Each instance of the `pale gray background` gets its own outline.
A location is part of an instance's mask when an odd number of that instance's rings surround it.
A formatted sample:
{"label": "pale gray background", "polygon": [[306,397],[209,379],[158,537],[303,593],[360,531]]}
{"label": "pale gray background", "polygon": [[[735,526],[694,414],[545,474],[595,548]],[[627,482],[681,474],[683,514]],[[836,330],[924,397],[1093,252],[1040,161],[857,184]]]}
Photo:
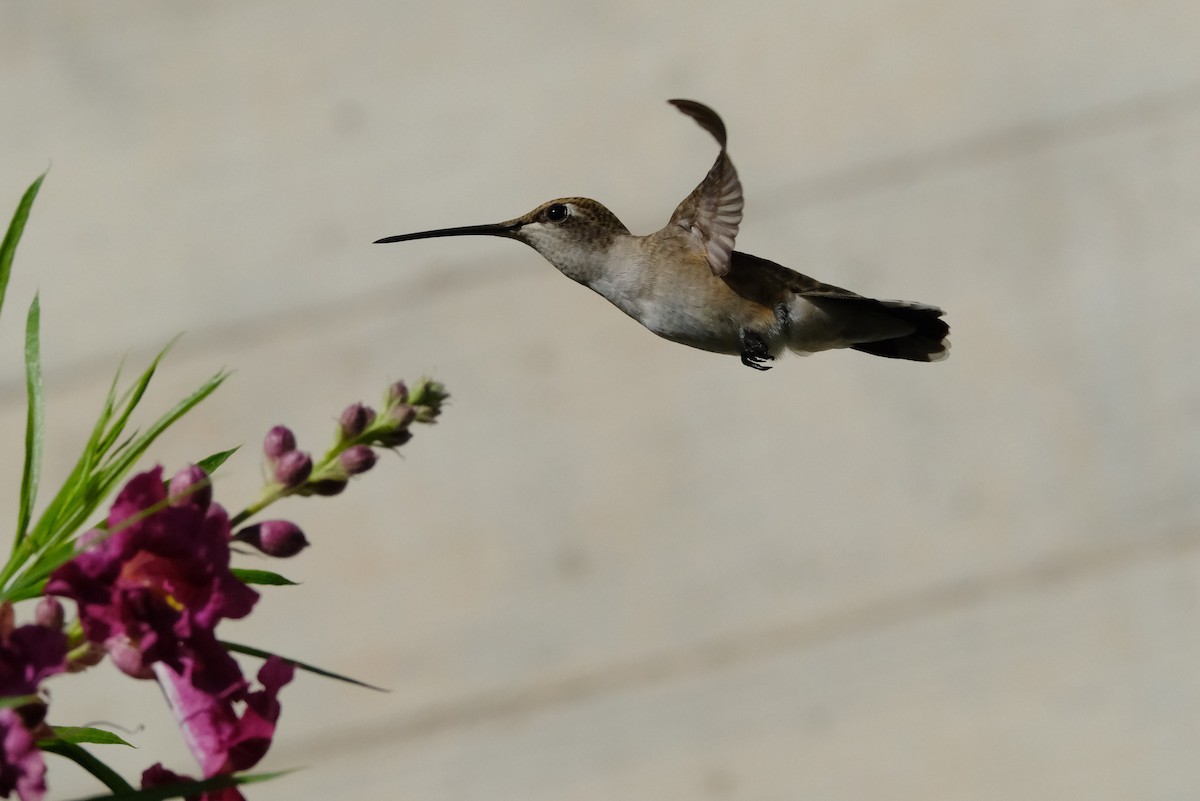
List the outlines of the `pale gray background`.
{"label": "pale gray background", "polygon": [[[492,3],[264,2],[7,2],[0,9],[0,197],[5,218],[30,180],[53,164],[20,252],[0,331],[1,503],[15,509],[23,413],[19,351],[24,306],[41,289],[49,402],[46,485],[62,479],[123,354],[136,366],[176,332],[186,332],[147,402],[160,410],[222,365],[237,369],[225,388],[152,453],[169,467],[237,442],[248,446],[221,474],[217,497],[236,509],[257,492],[259,437],[274,422],[292,423],[307,446],[320,450],[345,403],[376,398],[390,380],[433,371],[455,394],[445,419],[336,500],[291,502],[275,511],[304,525],[315,545],[282,569],[304,586],[267,593],[254,617],[224,633],[393,688],[386,697],[305,676],[285,691],[282,729],[263,769],[308,765],[303,773],[248,791],[252,799],[401,798],[426,799],[1181,799],[1200,795],[1200,368],[1200,5],[1195,0],[977,1]],[[659,227],[714,159],[712,139],[664,102],[679,95],[708,102],[724,115],[748,200],[739,247],[868,294],[942,304],[953,327],[953,358],[936,366],[891,362],[849,352],[790,359],[768,374],[657,339],[519,245],[491,239],[372,246],[384,234],[510,218],[556,195],[598,197],[639,233]],[[51,682],[53,721],[145,726],[114,759],[131,772],[161,758],[178,771],[194,770],[152,684],[119,679],[109,667]],[[52,798],[96,793],[90,777],[52,757]]]}

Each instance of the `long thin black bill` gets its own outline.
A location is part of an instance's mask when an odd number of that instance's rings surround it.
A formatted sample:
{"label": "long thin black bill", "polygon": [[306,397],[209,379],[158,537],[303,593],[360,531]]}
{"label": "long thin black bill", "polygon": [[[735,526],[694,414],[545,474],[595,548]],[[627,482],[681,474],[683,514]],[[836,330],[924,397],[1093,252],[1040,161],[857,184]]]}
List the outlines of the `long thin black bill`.
{"label": "long thin black bill", "polygon": [[440,229],[386,237],[375,241],[375,244],[407,241],[419,239],[466,235],[481,235],[504,236],[519,228],[519,224],[507,223],[509,224],[492,224]]}

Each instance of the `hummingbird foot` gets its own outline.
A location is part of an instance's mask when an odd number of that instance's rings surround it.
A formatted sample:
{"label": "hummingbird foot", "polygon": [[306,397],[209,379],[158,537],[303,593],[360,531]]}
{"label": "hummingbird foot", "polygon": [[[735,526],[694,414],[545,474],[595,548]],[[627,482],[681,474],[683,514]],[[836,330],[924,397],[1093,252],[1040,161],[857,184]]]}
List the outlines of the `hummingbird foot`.
{"label": "hummingbird foot", "polygon": [[761,336],[751,331],[742,331],[740,336],[742,345],[741,360],[743,364],[756,370],[763,371],[771,369],[771,365],[763,364],[763,362],[775,359],[770,353],[766,343]]}

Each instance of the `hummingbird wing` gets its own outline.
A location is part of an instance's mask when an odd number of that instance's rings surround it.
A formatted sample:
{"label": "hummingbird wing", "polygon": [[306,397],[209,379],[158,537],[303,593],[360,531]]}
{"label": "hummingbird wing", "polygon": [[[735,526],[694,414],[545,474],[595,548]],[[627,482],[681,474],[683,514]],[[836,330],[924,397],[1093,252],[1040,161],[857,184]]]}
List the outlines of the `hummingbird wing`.
{"label": "hummingbird wing", "polygon": [[681,228],[704,254],[714,275],[721,277],[728,274],[735,240],[742,219],[743,201],[742,188],[735,169],[726,151],[726,132],[722,120],[712,109],[695,101],[675,99],[669,102],[692,118],[715,138],[721,147],[719,155],[705,178],[676,208],[668,225]]}

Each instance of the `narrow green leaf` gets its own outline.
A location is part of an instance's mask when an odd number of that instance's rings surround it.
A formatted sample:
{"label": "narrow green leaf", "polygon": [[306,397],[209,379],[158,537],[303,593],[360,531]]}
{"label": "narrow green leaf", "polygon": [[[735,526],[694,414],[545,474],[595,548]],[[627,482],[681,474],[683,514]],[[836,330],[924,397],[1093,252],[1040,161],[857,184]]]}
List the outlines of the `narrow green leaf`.
{"label": "narrow green leaf", "polygon": [[113,490],[155,440],[171,425],[212,393],[230,375],[224,371],[219,372],[174,406],[143,433],[129,436],[114,452],[113,446],[119,438],[134,404],[140,399],[164,349],[138,381],[117,400],[115,379],[99,419],[84,451],[69,477],[34,526],[21,549],[0,570],[0,599],[28,598],[55,568],[73,555],[73,537],[90,524],[98,506]]}
{"label": "narrow green leaf", "polygon": [[[88,486],[91,481],[94,466],[102,455],[99,445],[114,410],[120,374],[119,368],[111,384],[104,404],[87,442],[80,456],[68,477],[42,513],[30,534],[29,541],[37,548],[44,548],[54,540],[56,532],[63,532],[64,526],[60,523],[64,518],[73,517],[72,512],[82,505],[87,506]],[[5,573],[3,577],[6,584],[10,573]]]}
{"label": "narrow green leaf", "polygon": [[278,656],[298,668],[322,676],[380,692],[390,692],[390,690],[367,683],[286,657],[253,647],[222,640],[220,644],[230,651],[264,659],[274,656]]}
{"label": "narrow green leaf", "polygon": [[223,371],[214,375],[196,390],[173,407],[144,432],[135,437],[121,453],[106,461],[101,470],[102,482],[106,489],[125,475],[133,464],[164,431],[213,392],[230,374]]}
{"label": "narrow green leaf", "polygon": [[239,580],[246,584],[251,584],[273,586],[295,586],[299,584],[276,573],[270,571],[253,569],[231,568],[231,573]]}
{"label": "narrow green leaf", "polygon": [[202,459],[196,464],[207,472],[210,476],[229,458],[239,450],[241,446],[239,445],[227,450],[218,452]]}
{"label": "narrow green leaf", "polygon": [[52,743],[58,741],[77,744],[124,745],[134,747],[118,735],[108,730],[90,727],[53,726],[54,738],[38,742],[39,746],[44,748],[46,743]]}
{"label": "narrow green leaf", "polygon": [[9,696],[0,698],[0,708],[13,708],[18,707],[41,700],[36,694],[25,694],[27,695]]}
{"label": "narrow green leaf", "polygon": [[15,544],[19,545],[26,537],[36,498],[42,459],[45,415],[40,353],[40,298],[35,294],[27,316],[25,350],[27,401],[27,412],[24,461]]}
{"label": "narrow green leaf", "polygon": [[235,786],[262,782],[283,776],[294,771],[288,770],[268,773],[218,776],[208,779],[177,783],[141,790],[115,791],[110,795],[93,796],[79,801],[163,801],[167,799],[199,796],[204,793]]}
{"label": "narrow green leaf", "polygon": [[11,267],[17,246],[22,236],[29,213],[46,174],[42,173],[27,189],[17,207],[0,247],[0,307],[2,307],[11,273]]}
{"label": "narrow green leaf", "polygon": [[39,745],[43,751],[56,754],[74,762],[98,779],[115,794],[135,792],[133,787],[111,768],[102,761],[77,744],[59,740],[53,740]]}
{"label": "narrow green leaf", "polygon": [[121,395],[116,405],[120,410],[116,419],[111,425],[110,429],[100,443],[101,450],[107,452],[123,432],[128,419],[143,397],[161,361],[167,354],[179,337],[176,337],[160,350],[135,382]]}

